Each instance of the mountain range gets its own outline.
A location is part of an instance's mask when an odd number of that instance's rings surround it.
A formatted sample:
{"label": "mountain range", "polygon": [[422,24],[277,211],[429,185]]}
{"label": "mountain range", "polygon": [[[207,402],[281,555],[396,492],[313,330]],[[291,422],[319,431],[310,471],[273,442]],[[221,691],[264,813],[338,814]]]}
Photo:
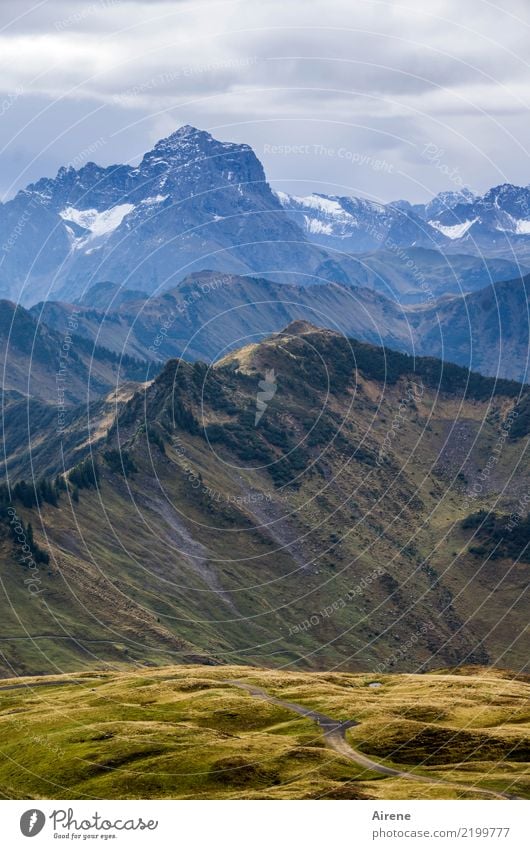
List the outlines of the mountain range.
{"label": "mountain range", "polygon": [[[415,358],[365,343],[297,320],[282,331],[226,354],[214,365],[170,359],[157,376],[134,386],[113,405],[111,397],[96,409],[98,427],[87,428],[87,407],[73,407],[62,438],[66,451],[56,449],[54,402],[41,402],[28,410],[38,420],[36,446],[12,424],[6,449],[10,489],[0,491],[0,575],[8,599],[1,632],[3,671],[31,674],[88,668],[95,664],[197,662],[369,670],[406,671],[472,663],[519,667],[527,659],[522,640],[526,613],[521,594],[528,572],[526,524],[509,542],[497,543],[498,529],[482,519],[478,508],[492,509],[501,528],[529,488],[528,468],[519,461],[530,431],[530,406],[525,385],[487,378],[432,358]],[[500,459],[477,493],[475,486],[500,435],[508,433]],[[9,503],[34,555],[32,568],[20,555],[20,540],[12,532]],[[25,485],[19,459],[27,451],[33,477]]]}
{"label": "mountain range", "polygon": [[[35,182],[0,207],[0,343],[2,354],[3,480],[0,490],[0,576],[10,602],[0,633],[3,671],[33,674],[90,667],[96,660],[111,664],[220,663],[402,671],[471,664],[518,666],[524,663],[522,590],[527,579],[528,523],[524,515],[507,541],[502,531],[530,488],[523,457],[530,431],[527,358],[529,348],[526,189],[499,187],[480,198],[466,191],[443,193],[425,205],[314,195],[301,199],[273,191],[252,148],[218,140],[187,125],[159,142],[135,165],[69,167]],[[31,574],[13,530],[13,510],[34,561]],[[501,457],[489,462],[502,437]],[[409,652],[396,651],[415,635]]]}
{"label": "mountain range", "polygon": [[[74,315],[81,346],[96,346],[94,369],[97,377],[101,350],[111,350],[118,359],[124,357],[120,378],[126,380],[147,374],[144,361],[161,364],[170,357],[214,361],[249,340],[255,341],[283,328],[292,320],[303,319],[367,342],[414,354],[435,356],[484,374],[528,382],[529,321],[528,308],[529,276],[492,284],[464,296],[448,297],[432,302],[404,305],[384,296],[376,288],[352,287],[348,284],[320,283],[308,287],[295,284],[282,284],[263,278],[225,274],[210,271],[194,273],[174,287],[157,296],[125,289],[109,282],[96,284],[77,305],[52,300],[34,305],[28,314],[36,327],[47,327],[56,340],[64,335]],[[20,374],[27,374],[31,362],[27,359],[17,367]],[[47,385],[46,381],[33,384],[38,398]],[[24,391],[20,383],[11,387]]]}
{"label": "mountain range", "polygon": [[502,279],[512,279],[526,271],[525,260],[530,244],[530,189],[506,185],[493,188],[481,198],[467,191],[441,193],[425,205],[400,201],[384,205],[366,199],[316,194],[300,198],[271,190],[261,164],[249,145],[218,141],[208,133],[186,125],[159,142],[135,165],[62,167],[55,178],[45,177],[31,184],[0,207],[0,295],[30,306],[49,297],[74,302],[102,280],[152,295],[171,288],[195,271],[210,270],[242,275],[248,274],[301,285],[327,281],[376,288],[390,298],[423,301],[428,290],[436,297],[449,293],[468,292]]}
{"label": "mountain range", "polygon": [[307,240],[301,230],[289,219],[266,180],[262,165],[249,146],[216,141],[210,134],[185,125],[146,153],[137,167],[122,165],[101,167],[91,162],[79,169],[61,168],[55,178],[42,178],[0,207],[0,239],[3,243],[3,256],[0,268],[0,292],[29,304],[48,297],[50,291],[70,300],[81,295],[94,283],[104,279],[152,293],[169,287],[191,272],[205,267],[237,273],[266,272],[285,280],[295,278],[308,283],[320,279],[353,280],[358,263],[347,256],[336,259]]}
{"label": "mountain range", "polygon": [[317,193],[303,197],[291,196],[285,193],[279,193],[280,202],[310,239],[316,243],[353,253],[361,253],[375,250],[389,243],[393,248],[420,247],[480,256],[503,255],[510,260],[528,256],[530,244],[530,186],[524,187],[502,184],[487,191],[482,197],[467,190],[441,192],[426,204],[413,204],[404,200],[383,204],[360,198],[328,195]]}

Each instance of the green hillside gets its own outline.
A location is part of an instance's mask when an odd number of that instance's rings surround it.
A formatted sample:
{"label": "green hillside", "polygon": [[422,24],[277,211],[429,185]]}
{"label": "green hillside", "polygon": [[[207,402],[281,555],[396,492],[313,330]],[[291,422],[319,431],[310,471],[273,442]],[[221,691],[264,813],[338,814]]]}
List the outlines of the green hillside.
{"label": "green hillside", "polygon": [[[416,360],[297,323],[283,333],[230,355],[214,367],[171,360],[159,376],[120,404],[85,444],[86,460],[66,472],[67,486],[51,501],[14,498],[12,508],[50,560],[38,566],[38,593],[28,592],[29,571],[7,515],[0,525],[2,583],[7,600],[1,630],[3,674],[40,674],[91,668],[96,661],[168,663],[197,662],[267,665],[297,664],[298,668],[409,672],[470,663],[519,668],[528,661],[524,643],[527,618],[522,594],[528,580],[528,562],[515,556],[477,559],[475,529],[461,526],[464,519],[484,505],[508,516],[530,485],[527,465],[519,461],[526,444],[525,427],[513,439],[506,429],[524,388],[512,382],[496,382],[432,360]],[[277,388],[256,425],[259,387],[273,371]],[[474,488],[504,432],[502,452],[476,498]]]}

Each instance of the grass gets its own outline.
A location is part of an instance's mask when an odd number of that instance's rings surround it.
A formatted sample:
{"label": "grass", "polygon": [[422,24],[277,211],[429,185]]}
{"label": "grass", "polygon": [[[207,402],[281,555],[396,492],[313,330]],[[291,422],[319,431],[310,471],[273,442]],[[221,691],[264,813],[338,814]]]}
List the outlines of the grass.
{"label": "grass", "polygon": [[[154,670],[88,671],[75,675],[4,680],[0,686],[21,685],[13,689],[0,689],[0,791],[11,798],[219,798],[228,799],[485,798],[484,788],[530,797],[530,781],[527,770],[530,729],[529,683],[494,670],[466,669],[457,674],[383,675],[287,672],[246,667],[174,666]],[[356,719],[360,724],[346,732],[351,745],[374,759],[441,780],[444,784],[430,785],[369,771],[329,749],[316,723],[283,708],[257,699],[228,683],[234,678],[260,686],[280,698],[309,706],[337,719]],[[383,684],[378,689],[367,686],[376,679]]]}
{"label": "grass", "polygon": [[[195,413],[245,451],[248,433],[271,454],[283,455],[278,444],[302,441],[308,467],[296,486],[277,490],[270,473],[234,455],[227,464],[215,452],[228,450],[221,440],[210,446],[197,429],[170,426],[176,411],[185,419],[173,392],[176,363],[169,364],[147,393],[124,403],[120,421],[120,444],[129,459],[127,479],[117,464],[117,429],[95,449],[100,471],[99,489],[82,489],[77,503],[62,495],[58,508],[45,503],[41,511],[19,508],[21,519],[32,524],[36,542],[51,555],[48,567],[39,569],[40,595],[29,594],[19,549],[5,528],[0,528],[0,575],[4,600],[0,634],[0,674],[32,675],[129,664],[216,663],[360,671],[381,667],[398,673],[467,663],[522,668],[529,655],[521,637],[528,618],[522,597],[529,566],[508,560],[482,563],[469,552],[473,531],[461,528],[461,519],[505,489],[497,511],[509,514],[520,492],[527,492],[530,480],[520,461],[521,441],[507,440],[483,498],[471,502],[466,494],[499,440],[499,425],[514,401],[497,395],[491,404],[429,389],[427,378],[421,399],[407,407],[384,464],[373,465],[407,390],[407,379],[384,386],[371,378],[381,366],[381,355],[345,389],[350,377],[347,358],[328,356],[334,390],[327,397],[325,376],[306,355],[308,344],[283,337],[229,357],[243,360],[240,371],[217,367],[202,403],[202,365],[178,367],[189,387],[178,391],[188,406],[195,398]],[[258,431],[253,425],[257,377],[271,366],[283,377]],[[145,419],[159,436],[167,424],[164,454],[145,430]],[[475,446],[465,466],[465,478],[452,483],[472,442]],[[456,420],[463,425],[466,437],[448,436]],[[328,334],[322,334],[323,351],[330,353]],[[516,485],[503,487],[516,468]],[[102,436],[103,409],[96,430]]]}

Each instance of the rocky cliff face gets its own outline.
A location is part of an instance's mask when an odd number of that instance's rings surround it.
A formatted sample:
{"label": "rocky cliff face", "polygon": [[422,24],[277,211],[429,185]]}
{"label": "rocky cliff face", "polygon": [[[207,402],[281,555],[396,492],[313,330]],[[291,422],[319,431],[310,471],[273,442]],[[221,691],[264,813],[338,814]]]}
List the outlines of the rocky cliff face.
{"label": "rocky cliff face", "polygon": [[206,268],[241,273],[256,271],[286,281],[296,274],[297,282],[311,283],[320,278],[354,281],[359,265],[347,257],[338,262],[310,242],[285,211],[268,184],[261,164],[249,146],[218,141],[208,133],[186,125],[156,144],[137,167],[119,165],[103,168],[91,162],[80,169],[61,168],[54,179],[44,178],[32,184],[0,209],[0,234],[5,243],[0,271],[0,284],[5,295],[22,299],[28,304],[47,297],[50,290],[68,300],[82,296],[86,288],[103,279],[151,293],[169,287],[194,270]]}

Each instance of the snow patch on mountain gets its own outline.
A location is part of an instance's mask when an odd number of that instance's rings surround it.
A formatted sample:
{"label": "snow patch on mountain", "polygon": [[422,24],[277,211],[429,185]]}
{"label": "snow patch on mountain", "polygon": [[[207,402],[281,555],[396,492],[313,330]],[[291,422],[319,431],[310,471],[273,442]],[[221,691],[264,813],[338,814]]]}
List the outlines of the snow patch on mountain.
{"label": "snow patch on mountain", "polygon": [[330,222],[326,223],[318,219],[304,216],[304,228],[306,232],[313,234],[333,235],[334,231],[333,224]]}
{"label": "snow patch on mountain", "polygon": [[332,198],[314,194],[306,197],[291,196],[291,200],[306,208],[318,210],[332,216],[344,216],[345,214],[343,209],[338,201]]}
{"label": "snow patch on mountain", "polygon": [[477,222],[478,218],[473,218],[475,219],[465,221],[454,225],[442,225],[439,221],[431,220],[428,223],[448,238],[454,240],[462,237],[470,228],[473,224]]}
{"label": "snow patch on mountain", "polygon": [[94,209],[80,210],[70,206],[62,210],[59,214],[62,219],[66,221],[71,221],[89,231],[90,231],[90,238],[96,238],[102,236],[107,235],[117,229],[121,224],[125,216],[134,210],[135,206],[129,203],[117,205],[108,209],[101,211]]}
{"label": "snow patch on mountain", "polygon": [[530,220],[525,219],[521,219],[516,222],[516,233],[525,235],[530,234]]}
{"label": "snow patch on mountain", "polygon": [[146,198],[140,202],[144,205],[155,205],[164,202],[170,195],[159,195],[161,194],[155,196]]}

